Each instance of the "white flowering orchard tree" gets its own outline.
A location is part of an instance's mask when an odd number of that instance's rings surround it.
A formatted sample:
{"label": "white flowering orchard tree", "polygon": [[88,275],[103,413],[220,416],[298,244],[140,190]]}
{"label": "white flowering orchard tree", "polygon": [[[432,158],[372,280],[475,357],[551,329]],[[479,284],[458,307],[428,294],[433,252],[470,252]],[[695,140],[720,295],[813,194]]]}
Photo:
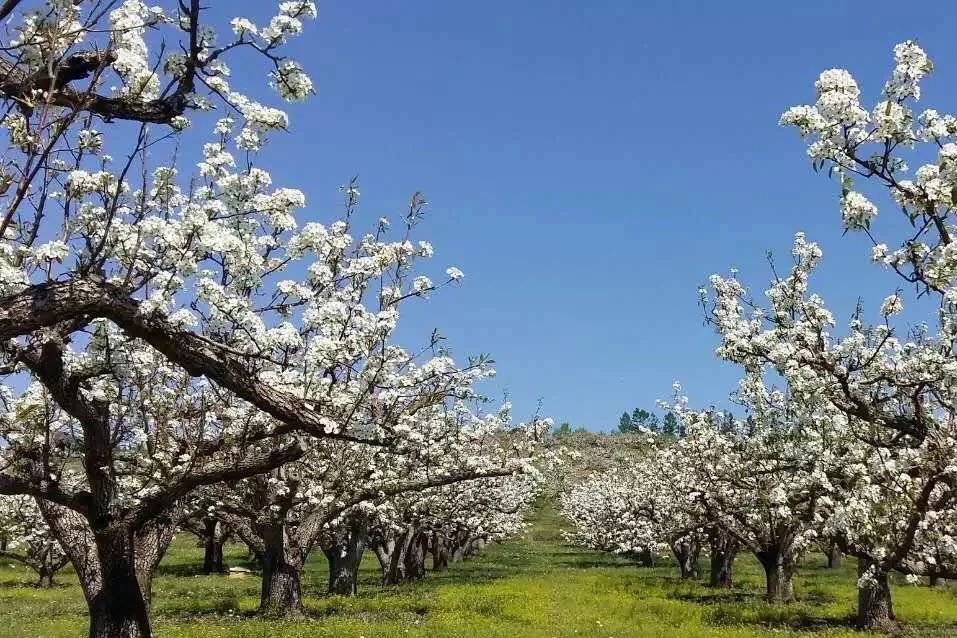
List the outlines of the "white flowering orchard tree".
{"label": "white flowering orchard tree", "polygon": [[[287,114],[233,88],[227,61],[244,50],[261,60],[264,81],[284,100],[304,100],[313,90],[307,74],[282,51],[317,11],[310,0],[286,1],[262,25],[237,17],[219,37],[197,0],[148,5],[137,0],[11,1],[0,3],[5,28],[0,93],[7,107],[0,123],[9,138],[0,170],[0,333],[2,494],[34,496],[77,571],[90,609],[92,637],[149,637],[149,582],[192,489],[270,471],[330,439],[390,448],[407,444],[402,420],[440,403],[484,361],[461,368],[426,347],[417,356],[391,344],[401,302],[440,287],[412,272],[415,260],[432,255],[428,243],[413,243],[411,234],[423,202],[414,197],[399,233],[392,240],[383,219],[366,234],[352,236],[358,189],[345,186],[345,215],[330,225],[296,223],[294,212],[305,205],[299,190],[273,187],[269,174],[256,164],[270,133],[287,128]],[[196,170],[187,169],[182,158],[202,155]],[[462,276],[450,267],[446,284]]]}
{"label": "white flowering orchard tree", "polygon": [[571,541],[600,550],[618,553],[635,558],[644,564],[650,564],[649,555],[672,552],[682,578],[696,578],[698,574],[698,560],[705,538],[706,521],[693,498],[695,493],[688,479],[692,476],[671,447],[663,447],[629,460],[625,464],[608,472],[595,473],[562,496],[562,512],[576,527],[568,536]]}
{"label": "white flowering orchard tree", "polygon": [[[957,118],[929,109],[915,115],[921,81],[933,68],[923,50],[913,41],[895,46],[893,72],[872,109],[862,107],[858,85],[847,71],[834,69],[823,72],[815,85],[816,103],[789,109],[781,118],[782,124],[796,127],[809,142],[808,153],[816,169],[825,169],[840,181],[840,208],[844,229],[864,235],[872,245],[871,258],[914,290],[914,312],[925,312],[926,321],[915,330],[903,330],[896,317],[902,310],[906,291],[894,290],[880,303],[880,316],[870,324],[860,309],[841,333],[835,335],[835,321],[821,297],[809,292],[809,279],[823,257],[820,248],[799,233],[794,244],[792,271],[777,277],[767,292],[768,306],[757,303],[737,279],[713,276],[714,299],[713,320],[721,339],[718,355],[752,370],[772,371],[785,379],[792,408],[845,431],[856,444],[848,453],[847,492],[836,500],[831,532],[838,536],[846,552],[858,557],[860,566],[858,622],[867,627],[891,627],[894,621],[887,576],[892,569],[914,575],[940,576],[954,573],[950,535],[955,501],[954,422],[957,394],[957,359],[954,348],[957,331],[957,247],[953,240],[957,184]],[[884,190],[909,229],[889,248],[878,233],[878,207],[872,200],[881,196]],[[924,162],[912,174],[905,160]],[[869,188],[870,197],[855,188]]]}
{"label": "white flowering orchard tree", "polygon": [[55,573],[69,563],[69,559],[62,550],[32,497],[20,495],[0,496],[0,557],[21,563],[37,574],[39,587],[52,587]]}
{"label": "white flowering orchard tree", "polygon": [[832,435],[829,422],[796,413],[785,393],[767,387],[759,374],[749,374],[740,382],[735,398],[748,413],[745,419],[728,418],[727,414],[714,411],[690,411],[680,404],[674,409],[685,425],[685,436],[674,445],[691,478],[693,498],[710,525],[735,541],[738,547],[752,552],[764,568],[766,579],[766,594],[769,601],[784,602],[793,599],[792,577],[802,556],[817,540],[835,490],[830,477],[842,466],[845,447],[842,441]]}
{"label": "white flowering orchard tree", "polygon": [[[356,591],[356,577],[368,534],[368,513],[391,498],[460,482],[495,477],[511,480],[513,474],[529,471],[530,450],[524,424],[514,428],[506,422],[474,419],[466,410],[447,405],[437,405],[401,419],[395,428],[406,432],[403,443],[389,448],[342,441],[315,447],[298,462],[288,464],[272,472],[219,488],[215,512],[255,553],[263,569],[261,609],[290,615],[301,612],[301,572],[310,553],[319,546],[330,561],[330,593],[353,595]],[[464,385],[456,390],[460,397],[471,394],[471,389]],[[501,445],[513,441],[520,436],[519,445]],[[528,427],[545,427],[539,422]]]}

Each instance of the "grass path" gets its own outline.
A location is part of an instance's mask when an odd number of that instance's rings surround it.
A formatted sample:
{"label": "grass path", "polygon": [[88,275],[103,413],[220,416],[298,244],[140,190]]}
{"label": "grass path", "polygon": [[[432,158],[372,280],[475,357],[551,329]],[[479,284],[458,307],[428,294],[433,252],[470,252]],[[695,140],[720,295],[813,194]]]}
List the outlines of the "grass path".
{"label": "grass path", "polygon": [[[620,558],[571,547],[561,542],[561,521],[552,508],[545,507],[524,537],[490,549],[475,559],[411,585],[383,588],[377,584],[377,565],[370,555],[363,564],[359,597],[351,598],[322,596],[326,576],[324,562],[319,552],[309,563],[303,582],[310,619],[300,622],[265,620],[252,616],[258,601],[258,578],[233,579],[195,574],[202,555],[188,534],[176,539],[155,583],[155,634],[160,638],[394,638],[565,638],[580,637],[745,638],[761,636],[864,636],[847,626],[855,595],[853,569],[827,570],[813,557],[795,579],[799,603],[776,607],[760,601],[761,577],[757,563],[743,556],[736,565],[736,590],[717,593],[697,583],[681,582],[670,563],[651,569],[636,568]],[[27,573],[4,564],[0,566],[0,638],[61,638],[86,636],[85,605],[72,573],[59,576],[60,586],[50,591],[23,585]],[[957,598],[953,590],[899,585],[895,590],[895,606],[908,635],[923,638],[957,636]],[[228,559],[232,564],[243,564],[240,547],[230,547]]]}

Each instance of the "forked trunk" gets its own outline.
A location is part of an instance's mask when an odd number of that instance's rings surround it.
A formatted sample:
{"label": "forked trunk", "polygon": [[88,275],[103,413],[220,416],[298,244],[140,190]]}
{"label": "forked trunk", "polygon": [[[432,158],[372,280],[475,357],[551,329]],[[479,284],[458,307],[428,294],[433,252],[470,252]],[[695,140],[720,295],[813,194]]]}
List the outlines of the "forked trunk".
{"label": "forked trunk", "polygon": [[225,536],[220,531],[221,523],[214,519],[204,519],[204,552],[203,573],[209,575],[209,574],[226,573],[227,567],[224,561],[223,550],[225,542]]}
{"label": "forked trunk", "polygon": [[881,570],[875,565],[863,559],[858,559],[858,606],[856,622],[860,628],[870,630],[891,631],[898,628],[893,610],[891,594],[887,572]]}
{"label": "forked trunk", "polygon": [[428,539],[426,534],[416,532],[411,539],[405,554],[405,579],[410,581],[424,578],[425,574],[425,570],[426,554],[428,546]]}

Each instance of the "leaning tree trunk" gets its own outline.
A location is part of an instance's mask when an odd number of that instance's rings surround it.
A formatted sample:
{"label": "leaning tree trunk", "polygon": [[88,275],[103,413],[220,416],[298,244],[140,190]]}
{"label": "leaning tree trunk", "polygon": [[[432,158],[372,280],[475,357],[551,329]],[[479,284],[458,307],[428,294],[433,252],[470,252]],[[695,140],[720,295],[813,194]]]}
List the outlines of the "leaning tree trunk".
{"label": "leaning tree trunk", "polygon": [[670,545],[679,567],[680,575],[682,579],[692,579],[698,577],[698,560],[701,548],[699,543],[695,542],[677,542]]}
{"label": "leaning tree trunk", "polygon": [[739,547],[738,542],[729,535],[714,530],[709,535],[710,561],[709,587],[724,589],[731,589],[733,585],[732,568]]}
{"label": "leaning tree trunk", "polygon": [[303,561],[294,547],[290,547],[284,527],[281,523],[265,526],[262,537],[265,550],[259,558],[262,565],[262,581],[260,611],[264,613],[288,616],[300,616],[303,610],[302,601],[301,576]]}
{"label": "leaning tree trunk", "polygon": [[442,532],[437,532],[432,535],[430,549],[432,556],[432,570],[438,572],[448,570],[450,559],[449,545],[445,536]]}
{"label": "leaning tree trunk", "polygon": [[766,597],[769,602],[790,602],[794,600],[792,577],[795,568],[787,558],[786,552],[772,548],[755,553],[764,570],[766,578]]}
{"label": "leaning tree trunk", "polygon": [[864,629],[885,631],[897,629],[897,625],[893,609],[888,574],[869,561],[858,558],[858,606],[856,622],[859,627]]}
{"label": "leaning tree trunk", "polygon": [[333,545],[323,550],[329,564],[329,578],[328,589],[329,593],[347,596],[353,596],[357,594],[358,573],[365,547],[365,531],[358,525],[351,525],[341,544]]}

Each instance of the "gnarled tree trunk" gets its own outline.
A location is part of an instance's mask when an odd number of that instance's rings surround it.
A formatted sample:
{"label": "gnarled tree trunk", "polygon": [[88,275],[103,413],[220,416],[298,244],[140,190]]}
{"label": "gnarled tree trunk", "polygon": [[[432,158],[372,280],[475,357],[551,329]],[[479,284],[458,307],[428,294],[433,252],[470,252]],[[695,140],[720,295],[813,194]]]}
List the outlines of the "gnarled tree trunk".
{"label": "gnarled tree trunk", "polygon": [[733,585],[732,572],[733,563],[739,548],[739,543],[732,537],[719,531],[709,532],[710,566],[709,586],[714,588],[731,589]]}
{"label": "gnarled tree trunk", "polygon": [[897,629],[897,624],[893,610],[891,594],[887,572],[882,570],[876,565],[864,559],[858,558],[858,565],[858,606],[856,624],[863,629],[887,631]]}
{"label": "gnarled tree trunk", "polygon": [[435,572],[448,570],[450,559],[449,545],[445,535],[440,532],[436,532],[432,535],[430,549],[432,556],[432,568]]}
{"label": "gnarled tree trunk", "polygon": [[216,518],[209,516],[205,516],[198,523],[194,523],[190,529],[202,539],[204,550],[203,573],[208,575],[226,573],[228,568],[224,560],[224,546],[230,534],[223,522]]}
{"label": "gnarled tree trunk", "polygon": [[303,610],[302,601],[301,576],[303,561],[301,554],[291,543],[286,533],[285,527],[282,523],[263,526],[262,538],[264,550],[258,558],[262,566],[262,580],[260,612],[288,616],[300,616]]}
{"label": "gnarled tree trunk", "polygon": [[329,593],[347,596],[354,596],[357,592],[358,573],[366,543],[365,531],[360,524],[351,524],[340,543],[322,549],[329,564],[329,578],[328,589]]}
{"label": "gnarled tree trunk", "polygon": [[765,571],[766,581],[766,599],[771,602],[790,602],[794,600],[794,596],[792,578],[794,570],[794,566],[788,558],[788,553],[777,548],[767,548],[755,554]]}
{"label": "gnarled tree trunk", "polygon": [[410,581],[424,578],[425,574],[425,569],[426,555],[428,547],[428,539],[425,533],[416,531],[412,535],[405,553],[405,579]]}
{"label": "gnarled tree trunk", "polygon": [[152,577],[173,536],[181,511],[178,505],[138,531],[118,522],[93,529],[86,518],[74,511],[54,504],[38,502],[45,519],[75,568],[88,605],[90,617],[89,638],[149,638],[151,634],[149,617]]}
{"label": "gnarled tree trunk", "polygon": [[698,560],[701,548],[699,543],[692,541],[679,541],[671,544],[671,549],[678,563],[680,574],[682,579],[692,579],[698,577]]}
{"label": "gnarled tree trunk", "polygon": [[828,546],[827,555],[827,568],[832,569],[837,569],[842,566],[843,558],[843,553],[837,543],[832,543]]}

